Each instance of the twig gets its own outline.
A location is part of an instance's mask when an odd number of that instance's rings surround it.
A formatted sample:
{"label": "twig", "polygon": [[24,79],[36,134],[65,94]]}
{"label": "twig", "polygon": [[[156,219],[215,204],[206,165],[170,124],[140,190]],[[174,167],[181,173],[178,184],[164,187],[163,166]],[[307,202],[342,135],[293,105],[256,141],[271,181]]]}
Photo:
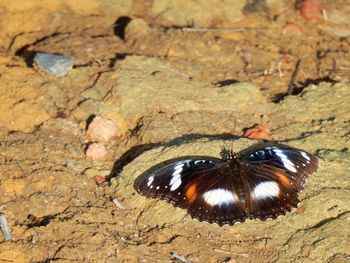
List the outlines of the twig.
{"label": "twig", "polygon": [[123,205],[115,198],[111,201],[115,204],[115,206],[121,209],[125,209]]}
{"label": "twig", "polygon": [[175,252],[172,252],[170,253],[172,258],[176,259],[184,263],[193,263],[185,257],[180,255]]}
{"label": "twig", "polygon": [[171,67],[166,65],[162,65],[162,67],[163,67],[169,70],[169,71],[174,72],[174,73],[187,78],[189,79],[193,78],[192,77],[175,69]]}
{"label": "twig", "polygon": [[294,82],[296,78],[299,71],[301,61],[299,58],[295,66],[295,68],[290,80],[289,87],[287,93],[287,95],[291,95],[295,87]]}
{"label": "twig", "polygon": [[5,241],[10,241],[12,240],[12,236],[9,228],[7,222],[6,218],[4,216],[0,216],[0,227],[3,233]]}

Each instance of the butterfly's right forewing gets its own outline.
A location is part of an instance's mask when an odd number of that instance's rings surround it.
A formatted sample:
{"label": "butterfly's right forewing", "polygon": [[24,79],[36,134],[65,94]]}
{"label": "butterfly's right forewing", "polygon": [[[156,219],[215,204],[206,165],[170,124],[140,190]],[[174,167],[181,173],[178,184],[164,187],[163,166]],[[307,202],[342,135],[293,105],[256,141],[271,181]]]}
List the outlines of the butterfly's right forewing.
{"label": "butterfly's right forewing", "polygon": [[247,200],[247,208],[251,218],[257,218],[261,219],[272,218],[282,215],[289,211],[299,203],[298,195],[298,191],[302,190],[306,178],[317,169],[317,158],[309,153],[301,150],[281,145],[276,144],[271,146],[269,145],[255,149],[240,157],[241,167],[240,171],[242,180],[245,185]]}

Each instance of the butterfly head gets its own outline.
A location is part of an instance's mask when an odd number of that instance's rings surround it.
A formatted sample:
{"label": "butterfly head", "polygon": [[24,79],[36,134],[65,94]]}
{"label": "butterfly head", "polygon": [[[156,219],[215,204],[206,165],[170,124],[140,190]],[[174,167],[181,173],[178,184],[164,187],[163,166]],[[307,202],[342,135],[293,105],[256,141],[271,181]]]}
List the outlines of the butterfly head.
{"label": "butterfly head", "polygon": [[223,159],[227,161],[232,169],[234,170],[238,170],[241,165],[238,155],[231,149],[225,149],[225,147],[222,151]]}
{"label": "butterfly head", "polygon": [[228,153],[228,159],[235,160],[237,159],[237,155],[231,148]]}
{"label": "butterfly head", "polygon": [[231,149],[230,149],[223,147],[221,151],[221,155],[223,160],[237,160],[237,154]]}

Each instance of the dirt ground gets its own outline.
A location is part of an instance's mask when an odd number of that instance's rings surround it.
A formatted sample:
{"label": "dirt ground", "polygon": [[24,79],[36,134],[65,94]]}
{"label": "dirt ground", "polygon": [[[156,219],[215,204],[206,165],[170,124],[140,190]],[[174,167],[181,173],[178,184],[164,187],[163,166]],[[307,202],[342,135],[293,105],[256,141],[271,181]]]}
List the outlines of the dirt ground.
{"label": "dirt ground", "polygon": [[[0,262],[283,262],[350,262],[350,201],[350,4],[349,0],[319,1],[323,8],[320,20],[311,19],[301,13],[294,1],[280,0],[251,1],[123,0],[116,1],[94,0],[74,1],[62,0],[22,1],[0,1],[0,214],[7,219],[14,239],[6,241],[0,233]],[[162,201],[144,199],[133,188],[135,179],[146,170],[162,161],[184,155],[198,155],[219,156],[222,145],[228,145],[237,151],[257,142],[242,137],[244,130],[255,124],[265,124],[271,129],[271,139],[311,152],[319,158],[319,170],[309,178],[300,196],[301,204],[286,215],[267,221],[251,220],[238,225],[221,227],[192,219],[184,211]],[[119,128],[117,137],[105,143],[107,154],[102,160],[90,161],[84,154],[90,140],[86,134],[87,123],[95,114],[116,121]],[[41,70],[32,60],[35,53],[40,51],[74,57],[74,67],[65,77],[56,77]],[[99,186],[93,178],[102,175],[108,180]]]}

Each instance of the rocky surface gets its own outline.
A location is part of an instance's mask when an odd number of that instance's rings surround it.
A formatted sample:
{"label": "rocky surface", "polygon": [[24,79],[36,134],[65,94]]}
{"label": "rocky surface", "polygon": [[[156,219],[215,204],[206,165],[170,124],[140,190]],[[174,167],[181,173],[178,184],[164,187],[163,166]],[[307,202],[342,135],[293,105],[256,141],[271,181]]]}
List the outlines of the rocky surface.
{"label": "rocky surface", "polygon": [[[237,1],[233,4],[220,1],[162,1],[144,2],[124,0],[119,2],[90,0],[73,4],[69,1],[35,1],[0,3],[0,111],[0,213],[7,221],[13,239],[8,241],[0,234],[0,262],[124,262],[149,261],[170,262],[173,256],[195,262],[349,262],[350,164],[350,95],[348,55],[350,48],[345,29],[348,24],[346,1],[320,1],[325,11],[318,24],[304,19],[291,1]],[[319,169],[307,180],[304,191],[299,194],[300,205],[286,215],[268,221],[251,220],[235,226],[220,226],[191,219],[184,210],[176,208],[166,202],[146,199],[134,190],[134,180],[146,170],[162,161],[185,155],[199,154],[219,157],[222,146],[238,151],[257,142],[243,138],[244,131],[259,123],[269,128],[271,139],[311,152],[319,158]],[[84,154],[90,142],[86,129],[95,115],[118,124],[118,134],[104,144],[103,158],[93,161]],[[74,66],[68,75],[58,78],[42,72],[31,60],[37,51],[74,57]],[[301,29],[298,34],[283,34],[284,27],[290,21]],[[287,94],[288,87],[293,87],[292,94]],[[295,67],[300,58],[300,68]]]}
{"label": "rocky surface", "polygon": [[[182,254],[191,255],[190,259],[196,261],[224,259],[224,255],[228,254],[239,261],[254,261],[259,256],[259,262],[288,262],[292,257],[295,261],[312,262],[324,262],[346,258],[346,247],[349,243],[349,231],[342,231],[348,223],[350,207],[348,200],[350,188],[349,174],[350,162],[348,158],[348,149],[350,145],[348,136],[349,126],[347,117],[350,99],[349,86],[345,85],[322,85],[308,88],[301,96],[293,98],[275,106],[275,112],[271,114],[271,126],[282,124],[284,129],[276,128],[274,132],[274,137],[291,146],[306,149],[321,157],[318,171],[309,178],[304,191],[300,194],[301,202],[299,209],[295,209],[290,213],[275,220],[262,222],[257,220],[247,222],[231,227],[227,226],[221,227],[199,222],[190,218],[184,210],[176,208],[162,201],[151,201],[137,195],[133,189],[134,179],[150,167],[160,162],[177,157],[191,155],[206,155],[220,157],[221,146],[230,145],[236,152],[257,142],[245,139],[218,140],[210,136],[204,136],[200,139],[190,136],[172,140],[144,153],[127,166],[115,183],[117,195],[126,197],[124,203],[126,207],[135,207],[135,202],[139,203],[139,216],[137,222],[140,228],[156,228],[161,226],[166,229],[171,229],[175,240],[171,242],[172,246],[183,244]],[[324,98],[331,101],[336,99],[341,94],[337,106],[322,107]],[[338,157],[330,162],[321,152],[338,152]],[[305,105],[309,105],[315,112],[307,118],[303,118],[305,110]],[[331,122],[332,131],[325,129],[323,122]],[[212,244],[211,249],[201,250],[204,244]],[[197,229],[201,229],[201,235],[196,237]],[[283,118],[285,122],[281,122],[279,118]],[[210,233],[202,235],[203,231]],[[211,235],[216,232],[216,236]]]}

